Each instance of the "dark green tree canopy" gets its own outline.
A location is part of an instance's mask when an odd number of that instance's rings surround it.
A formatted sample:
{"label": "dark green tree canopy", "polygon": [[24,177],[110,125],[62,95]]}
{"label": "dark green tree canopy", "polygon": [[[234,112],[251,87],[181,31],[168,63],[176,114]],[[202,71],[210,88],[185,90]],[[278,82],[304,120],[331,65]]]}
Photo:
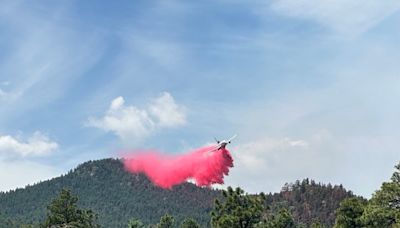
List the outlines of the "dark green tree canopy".
{"label": "dark green tree canopy", "polygon": [[157,228],[170,228],[174,227],[175,221],[174,217],[168,214],[167,214],[163,216],[162,216],[159,223],[157,224]]}
{"label": "dark green tree canopy", "polygon": [[228,189],[223,191],[223,202],[221,202],[217,199],[215,202],[215,206],[211,214],[212,217],[211,220],[213,227],[224,228],[247,228],[252,227],[257,224],[261,221],[262,215],[264,209],[263,202],[265,199],[259,196],[253,196],[245,194],[243,190],[237,187],[234,191],[230,186]]}
{"label": "dark green tree canopy", "polygon": [[200,226],[194,219],[190,218],[185,218],[182,223],[181,222],[180,228],[200,228]]}
{"label": "dark green tree canopy", "polygon": [[368,202],[355,198],[350,198],[343,201],[337,211],[337,215],[335,227],[339,228],[352,227],[367,227],[371,228],[392,227],[400,227],[400,163],[395,166],[396,169],[391,178],[391,182],[384,182],[379,190],[374,193],[372,197]]}
{"label": "dark green tree canopy", "polygon": [[397,206],[397,202],[400,196],[400,183],[392,182],[386,182],[388,183],[383,183],[381,189],[376,192],[371,199],[365,209],[363,214],[361,218],[364,225],[368,227],[400,227],[400,210]]}
{"label": "dark green tree canopy", "polygon": [[273,215],[265,220],[261,225],[260,225],[256,227],[265,228],[295,228],[297,227],[290,212],[286,208],[282,208],[276,215]]}
{"label": "dark green tree canopy", "polygon": [[345,199],[340,203],[340,207],[336,210],[336,221],[334,227],[337,228],[357,227],[361,227],[362,226],[361,219],[362,214],[363,214],[366,203],[366,201],[358,197],[351,197],[346,199]]}
{"label": "dark green tree canopy", "polygon": [[311,228],[327,228],[325,225],[318,221],[315,221],[317,222],[314,222],[311,224]]}
{"label": "dark green tree canopy", "polygon": [[400,163],[395,166],[395,171],[393,174],[390,182],[384,182],[382,185],[380,190],[376,191],[366,207],[363,214],[361,218],[364,226],[369,227],[400,227]]}
{"label": "dark green tree canopy", "polygon": [[137,219],[131,219],[128,224],[128,228],[144,228],[145,226],[142,222],[141,220]]}
{"label": "dark green tree canopy", "polygon": [[77,205],[78,199],[76,196],[72,195],[71,191],[67,189],[62,189],[58,197],[53,200],[48,207],[48,217],[44,223],[44,227],[70,227],[85,228],[89,228],[100,227],[95,222],[97,216],[90,210],[86,210],[78,209]]}

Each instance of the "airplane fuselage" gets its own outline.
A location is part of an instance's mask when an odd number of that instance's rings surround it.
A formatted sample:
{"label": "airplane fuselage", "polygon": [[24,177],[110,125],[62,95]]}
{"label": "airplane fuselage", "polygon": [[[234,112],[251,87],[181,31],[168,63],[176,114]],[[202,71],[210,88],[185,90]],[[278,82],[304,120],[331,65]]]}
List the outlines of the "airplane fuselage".
{"label": "airplane fuselage", "polygon": [[219,144],[219,148],[217,149],[225,149],[225,148],[228,143],[229,142],[223,141],[222,140]]}
{"label": "airplane fuselage", "polygon": [[231,139],[232,140],[237,136],[235,135],[228,140],[224,140],[220,141],[215,138],[214,137],[215,141],[216,139],[217,145],[213,151],[222,150],[220,149],[225,149],[227,145],[227,144],[231,143]]}

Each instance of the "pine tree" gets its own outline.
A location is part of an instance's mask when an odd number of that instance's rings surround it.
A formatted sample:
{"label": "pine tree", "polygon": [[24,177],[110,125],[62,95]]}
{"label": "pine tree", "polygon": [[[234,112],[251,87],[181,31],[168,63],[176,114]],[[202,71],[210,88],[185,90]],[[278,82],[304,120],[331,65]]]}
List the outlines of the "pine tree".
{"label": "pine tree", "polygon": [[396,170],[392,176],[391,182],[384,182],[382,185],[380,190],[376,191],[365,209],[363,214],[361,218],[364,226],[369,227],[400,227],[400,163],[395,166]]}
{"label": "pine tree", "polygon": [[[326,226],[320,222],[319,221],[315,221],[317,222],[313,222],[311,225],[311,228],[326,228]],[[298,226],[297,228],[299,228]]]}
{"label": "pine tree", "polygon": [[157,228],[170,228],[174,227],[175,220],[172,215],[167,214],[163,216],[162,216],[159,223],[157,224]]}
{"label": "pine tree", "polygon": [[396,169],[391,178],[391,181],[395,183],[400,183],[400,163],[399,163],[395,166],[395,170]]}
{"label": "pine tree", "polygon": [[142,220],[136,219],[131,219],[128,224],[128,228],[143,228],[146,226],[140,221]]}
{"label": "pine tree", "polygon": [[400,210],[397,206],[397,202],[400,196],[400,184],[392,182],[383,183],[381,189],[376,192],[371,199],[365,209],[361,219],[364,225],[368,227],[400,227]]}
{"label": "pine tree", "polygon": [[362,227],[361,218],[362,214],[363,214],[366,203],[366,201],[360,198],[356,197],[351,197],[346,199],[345,199],[340,203],[340,207],[336,210],[336,219],[334,227],[337,228],[358,227]]}
{"label": "pine tree", "polygon": [[247,228],[252,227],[257,224],[261,221],[261,217],[264,209],[263,204],[264,198],[255,196],[245,195],[243,190],[237,187],[234,191],[230,186],[227,190],[223,190],[223,194],[224,200],[222,203],[218,200],[219,199],[215,200],[215,206],[211,214],[211,222],[213,227],[220,228]]}
{"label": "pine tree", "polygon": [[270,217],[265,221],[257,227],[264,228],[296,228],[296,225],[291,214],[287,209],[283,208],[275,215],[273,215]]}
{"label": "pine tree", "polygon": [[44,227],[68,227],[91,228],[96,228],[100,226],[95,223],[97,216],[90,210],[82,210],[77,208],[77,204],[78,198],[72,194],[70,190],[62,189],[60,195],[52,201],[48,207],[49,213],[47,218],[44,224]]}
{"label": "pine tree", "polygon": [[194,219],[190,218],[185,218],[182,223],[181,222],[180,228],[200,228],[200,226]]}

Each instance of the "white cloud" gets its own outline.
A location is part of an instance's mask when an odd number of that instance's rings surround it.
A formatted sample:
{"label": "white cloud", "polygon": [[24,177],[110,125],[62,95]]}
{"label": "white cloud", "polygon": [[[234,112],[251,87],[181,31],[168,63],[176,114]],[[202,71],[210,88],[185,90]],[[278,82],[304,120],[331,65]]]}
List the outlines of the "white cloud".
{"label": "white cloud", "polygon": [[287,16],[313,20],[336,31],[343,35],[343,34],[352,36],[357,35],[371,28],[383,20],[387,17],[400,9],[400,1],[394,0],[379,1],[375,0],[292,0],[276,0],[271,5],[272,9],[277,12]]}
{"label": "white cloud", "polygon": [[114,99],[111,103],[109,108],[104,117],[100,118],[95,118],[93,117],[89,118],[87,125],[90,126],[95,127],[112,132],[121,138],[125,142],[131,143],[139,141],[147,137],[156,130],[163,128],[168,128],[180,126],[186,124],[186,119],[185,108],[182,106],[177,104],[173,98],[169,93],[166,92],[157,98],[151,101],[147,108],[141,109],[134,106],[126,106],[125,103],[124,98],[120,96]]}
{"label": "white cloud", "polygon": [[157,120],[158,125],[161,127],[171,127],[183,125],[186,123],[186,116],[184,107],[176,104],[172,96],[168,93],[164,92],[161,96],[153,100],[152,104],[149,107],[149,113],[154,116]]}
{"label": "white cloud", "polygon": [[26,142],[20,140],[9,135],[0,135],[0,155],[8,157],[12,157],[19,156],[23,157],[32,156],[40,156],[47,155],[54,151],[58,149],[58,144],[52,141],[46,136],[39,132],[35,132]]}
{"label": "white cloud", "polygon": [[113,132],[120,137],[123,141],[131,139],[134,140],[138,138],[146,137],[153,131],[154,127],[154,123],[148,114],[145,110],[141,110],[133,106],[124,106],[124,100],[121,96],[112,101],[109,109],[104,117],[100,119],[94,118],[89,118],[88,125],[99,128],[109,131]]}

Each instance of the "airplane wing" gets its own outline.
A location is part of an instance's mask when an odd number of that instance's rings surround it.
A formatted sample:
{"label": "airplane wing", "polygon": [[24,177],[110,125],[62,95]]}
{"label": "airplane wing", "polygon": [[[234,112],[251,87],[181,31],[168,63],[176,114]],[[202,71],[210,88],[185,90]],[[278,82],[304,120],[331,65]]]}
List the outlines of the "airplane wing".
{"label": "airplane wing", "polygon": [[237,137],[237,134],[236,134],[227,141],[230,142],[233,140],[233,139]]}

